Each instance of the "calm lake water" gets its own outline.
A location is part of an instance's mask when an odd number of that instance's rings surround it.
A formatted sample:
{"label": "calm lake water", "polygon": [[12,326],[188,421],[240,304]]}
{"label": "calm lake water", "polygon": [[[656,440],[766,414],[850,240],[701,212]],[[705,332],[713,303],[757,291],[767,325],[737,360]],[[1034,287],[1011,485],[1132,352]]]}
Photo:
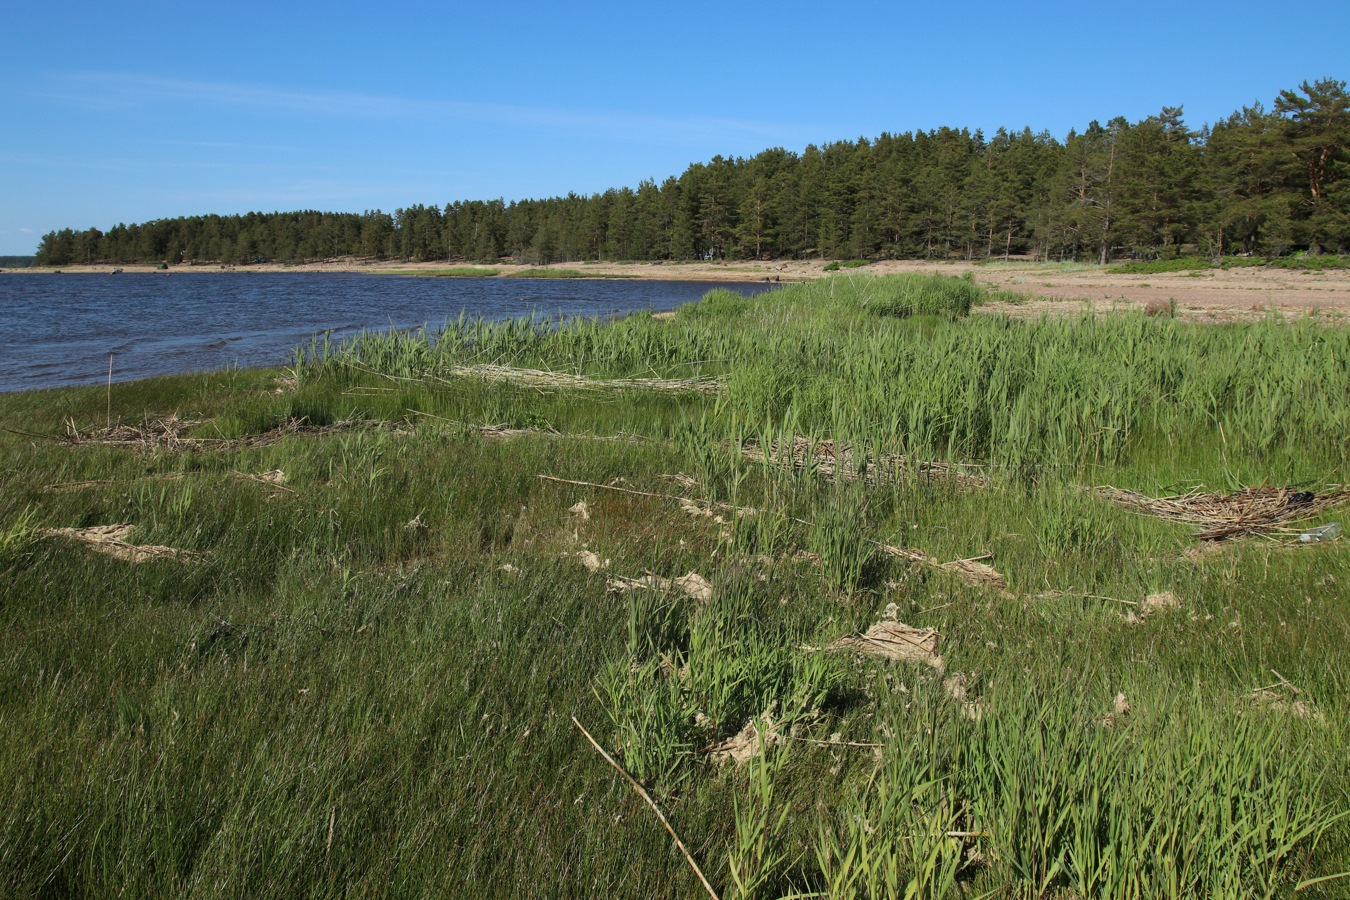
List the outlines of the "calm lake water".
{"label": "calm lake water", "polygon": [[617,280],[470,279],[313,273],[125,273],[121,274],[19,274],[0,277],[0,392],[106,382],[111,353],[115,381],[212,369],[286,364],[294,348],[325,332],[339,338],[370,328],[437,326],[464,313],[494,319],[517,317],[608,317],[646,309],[667,310],[698,299],[717,286],[752,295],[775,285]]}

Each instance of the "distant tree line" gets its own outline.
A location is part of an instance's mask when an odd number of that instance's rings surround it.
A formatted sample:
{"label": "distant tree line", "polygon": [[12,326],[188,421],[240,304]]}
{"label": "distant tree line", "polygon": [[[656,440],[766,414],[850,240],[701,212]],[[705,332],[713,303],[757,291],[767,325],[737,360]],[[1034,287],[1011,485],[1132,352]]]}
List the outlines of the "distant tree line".
{"label": "distant tree line", "polygon": [[351,255],[393,260],[497,260],[508,257],[532,264],[593,259],[650,260],[790,258],[984,258],[1029,254],[1041,259],[1167,258],[1183,251],[1217,255],[1350,252],[1350,105],[1344,81],[1324,79],[1281,92],[1268,112],[1260,102],[1198,131],[1186,126],[1180,106],[1133,123],[1119,117],[1058,140],[1044,132],[998,130],[993,136],[948,127],[807,147],[801,154],[775,147],[754,156],[692,164],[682,175],[594,194],[512,202],[475,200],[358,214],[313,211],[177,218],[84,231],[61,230],[42,237],[37,261],[45,266],[78,263],[300,261]]}

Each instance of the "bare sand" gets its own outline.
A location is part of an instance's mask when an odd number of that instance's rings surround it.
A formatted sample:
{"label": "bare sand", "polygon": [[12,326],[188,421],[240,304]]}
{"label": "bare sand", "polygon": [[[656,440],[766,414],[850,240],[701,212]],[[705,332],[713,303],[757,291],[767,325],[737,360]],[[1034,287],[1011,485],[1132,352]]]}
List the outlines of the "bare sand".
{"label": "bare sand", "polygon": [[[1027,301],[1017,305],[998,305],[998,309],[1014,315],[1074,314],[1153,307],[1163,309],[1174,302],[1178,316],[1198,321],[1229,321],[1258,318],[1273,310],[1285,315],[1303,315],[1315,310],[1342,315],[1350,314],[1350,270],[1309,271],[1254,268],[1134,275],[1110,275],[1104,267],[1082,264],[1054,264],[1019,260],[985,263],[899,260],[875,262],[857,269],[845,269],[837,274],[859,273],[884,274],[915,272],[955,275],[971,272],[979,284],[1024,295]],[[803,282],[826,276],[824,259],[744,262],[662,262],[640,263],[572,262],[526,269],[553,269],[582,272],[588,277],[721,282]],[[159,272],[152,266],[122,266],[125,272],[154,272],[161,275],[282,272],[347,272],[373,274],[431,274],[449,267],[447,263],[394,263],[344,258],[295,265],[265,264],[244,266],[186,265]],[[110,273],[112,265],[61,267],[66,273]],[[481,265],[508,277],[515,265]],[[44,274],[52,269],[5,270],[5,274]]]}

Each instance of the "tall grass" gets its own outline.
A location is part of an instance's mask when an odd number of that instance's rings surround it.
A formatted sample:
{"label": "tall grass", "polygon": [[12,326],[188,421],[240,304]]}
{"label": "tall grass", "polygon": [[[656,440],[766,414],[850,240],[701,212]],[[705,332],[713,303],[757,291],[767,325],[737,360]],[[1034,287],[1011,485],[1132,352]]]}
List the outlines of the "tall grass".
{"label": "tall grass", "polygon": [[[848,277],[789,287],[750,299],[715,290],[701,303],[682,308],[674,325],[639,315],[608,326],[585,319],[562,324],[524,320],[501,322],[458,320],[438,332],[366,334],[339,348],[314,348],[303,367],[306,376],[359,377],[366,368],[398,377],[444,378],[454,365],[478,362],[549,368],[610,377],[658,374],[665,376],[720,375],[727,377],[727,403],[753,431],[790,418],[809,434],[896,449],[927,458],[975,459],[1026,472],[1049,466],[1125,463],[1141,445],[1151,453],[1172,435],[1184,432],[1216,456],[1314,455],[1321,467],[1343,467],[1349,453],[1350,329],[1323,327],[1311,317],[1218,327],[1138,316],[1051,318],[1027,322],[986,314],[955,324],[932,319],[923,310],[947,310],[958,316],[979,298],[980,289],[967,281],[930,276]],[[913,310],[916,321],[869,320],[869,310]]]}

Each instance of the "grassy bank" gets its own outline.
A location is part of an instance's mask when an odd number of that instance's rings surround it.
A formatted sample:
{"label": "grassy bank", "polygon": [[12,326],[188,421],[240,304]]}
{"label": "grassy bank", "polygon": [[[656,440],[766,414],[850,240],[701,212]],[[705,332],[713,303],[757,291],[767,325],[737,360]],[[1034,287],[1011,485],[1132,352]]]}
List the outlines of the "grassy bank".
{"label": "grassy bank", "polygon": [[[999,301],[965,280],[849,274],[748,299],[720,290],[666,320],[640,314],[611,324],[451,323],[441,334],[377,334],[307,349],[291,372],[228,372],[113,387],[0,397],[0,776],[0,892],[21,895],[691,896],[707,893],[643,801],[585,740],[573,717],[649,792],[721,895],[1113,897],[1345,896],[1348,840],[1346,543],[1293,540],[1309,527],[1346,519],[1334,487],[1350,481],[1350,330],[1317,319],[1203,327],[1146,315],[1022,322],[969,309]],[[1187,494],[1188,523],[1107,486],[1155,497]],[[1235,538],[1202,542],[1205,517],[1237,521]],[[1223,496],[1261,487],[1235,511]],[[55,531],[120,524],[131,532]]]}

